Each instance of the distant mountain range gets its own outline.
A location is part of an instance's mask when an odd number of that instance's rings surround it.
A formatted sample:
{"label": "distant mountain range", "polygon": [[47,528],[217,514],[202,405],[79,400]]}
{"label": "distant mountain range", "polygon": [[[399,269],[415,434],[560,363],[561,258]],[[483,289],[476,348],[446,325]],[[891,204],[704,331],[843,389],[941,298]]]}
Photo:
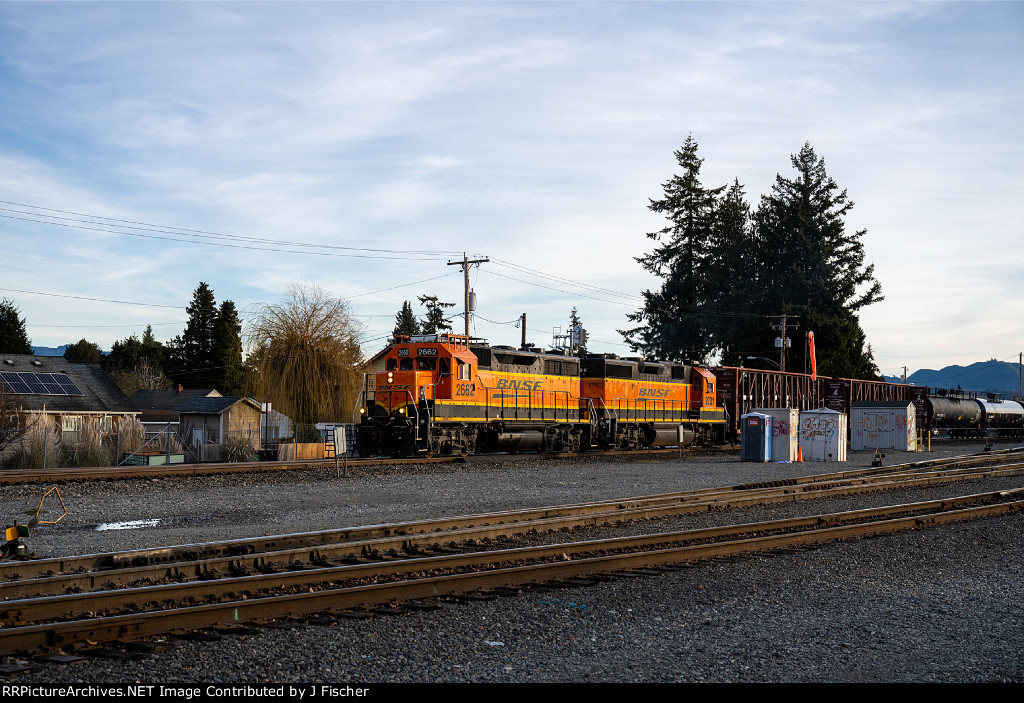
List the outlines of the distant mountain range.
{"label": "distant mountain range", "polygon": [[68,345],[63,345],[55,348],[45,347],[39,347],[33,346],[32,349],[34,354],[38,356],[63,356]]}
{"label": "distant mountain range", "polygon": [[[986,362],[977,362],[968,366],[951,365],[940,370],[922,369],[910,375],[906,381],[910,384],[937,388],[954,389],[960,387],[962,390],[1005,393],[1007,400],[1018,394],[1020,382],[1020,368],[1017,363],[1003,362],[994,359]],[[900,376],[885,376],[885,380],[898,383],[902,381]]]}

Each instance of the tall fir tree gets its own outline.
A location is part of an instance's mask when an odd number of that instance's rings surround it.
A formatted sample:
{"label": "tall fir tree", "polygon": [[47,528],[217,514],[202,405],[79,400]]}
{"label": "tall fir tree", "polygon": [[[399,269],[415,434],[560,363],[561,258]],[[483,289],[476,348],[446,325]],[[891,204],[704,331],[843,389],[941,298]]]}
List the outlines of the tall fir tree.
{"label": "tall fir tree", "polygon": [[646,235],[659,243],[651,253],[636,259],[644,269],[665,280],[660,291],[643,291],[644,307],[626,317],[638,326],[620,332],[632,349],[652,358],[671,360],[704,359],[713,349],[708,329],[707,308],[716,301],[711,292],[708,253],[715,221],[716,199],[725,187],[706,189],[700,182],[700,170],[703,160],[697,156],[698,145],[691,135],[675,155],[682,172],[663,184],[664,198],[650,201],[649,209],[664,215],[670,222],[665,228]]}
{"label": "tall fir tree", "polygon": [[754,273],[753,238],[750,208],[742,185],[736,178],[718,200],[716,216],[709,248],[708,280],[716,311],[714,315],[707,318],[707,327],[711,343],[723,365],[741,365],[748,352],[750,337],[763,321],[761,316],[750,312],[750,306],[759,299],[758,284]]}
{"label": "tall fir tree", "polygon": [[410,301],[404,301],[401,309],[396,315],[395,322],[395,326],[393,330],[393,335],[411,336],[420,333],[420,324],[415,315]]}
{"label": "tall fir tree", "polygon": [[205,282],[201,282],[194,292],[192,300],[187,309],[189,318],[184,332],[169,343],[169,366],[167,373],[173,381],[187,388],[214,388],[221,379],[221,363],[215,347],[215,334],[218,312],[213,291]]}
{"label": "tall fir tree", "polygon": [[27,335],[26,320],[20,316],[20,311],[11,300],[4,298],[0,303],[0,353],[33,355],[31,343]]}
{"label": "tall fir tree", "polygon": [[233,396],[242,395],[244,384],[243,355],[241,334],[242,330],[235,304],[227,299],[221,305],[214,323],[214,352],[217,364],[209,376],[215,381],[212,385],[225,395]]}
{"label": "tall fir tree", "polygon": [[[790,158],[797,175],[790,180],[779,174],[770,193],[763,196],[755,217],[757,270],[763,295],[759,308],[762,314],[795,316],[799,319],[794,338],[803,339],[807,330],[815,333],[818,369],[823,375],[857,378],[875,378],[879,374],[868,349],[857,313],[862,307],[883,300],[880,283],[873,277],[874,265],[864,266],[865,255],[862,239],[866,231],[847,232],[844,220],[854,205],[826,172],[824,159],[817,156],[807,142],[799,152]],[[763,349],[771,348],[776,332],[766,324],[758,332],[754,346]]]}

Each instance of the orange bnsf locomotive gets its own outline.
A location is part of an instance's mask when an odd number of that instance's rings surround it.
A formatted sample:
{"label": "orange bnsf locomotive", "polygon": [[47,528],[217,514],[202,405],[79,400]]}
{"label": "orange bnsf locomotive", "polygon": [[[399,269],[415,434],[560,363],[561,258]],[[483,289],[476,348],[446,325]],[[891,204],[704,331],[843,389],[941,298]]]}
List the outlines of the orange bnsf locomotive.
{"label": "orange bnsf locomotive", "polygon": [[618,358],[614,355],[591,355],[584,359],[557,352],[487,345],[485,341],[452,334],[397,337],[385,357],[385,370],[366,376],[357,431],[357,450],[362,456],[385,455],[397,457],[520,451],[553,452],[705,444],[723,440],[726,428],[725,409],[716,405],[715,376],[707,370],[689,365]]}

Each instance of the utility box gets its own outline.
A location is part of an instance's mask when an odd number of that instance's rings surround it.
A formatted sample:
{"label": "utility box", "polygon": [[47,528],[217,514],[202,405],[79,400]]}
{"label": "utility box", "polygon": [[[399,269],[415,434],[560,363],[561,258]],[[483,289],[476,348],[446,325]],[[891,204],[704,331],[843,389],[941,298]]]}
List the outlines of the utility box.
{"label": "utility box", "polygon": [[844,414],[827,408],[820,408],[815,410],[801,411],[800,416],[798,442],[804,461],[846,461],[848,417]]}
{"label": "utility box", "polygon": [[857,401],[851,405],[851,449],[855,451],[867,449],[875,450],[888,449],[899,451],[916,451],[917,438],[916,409],[911,401]]}
{"label": "utility box", "polygon": [[750,411],[752,413],[767,415],[771,417],[771,432],[772,440],[771,461],[796,461],[798,457],[798,444],[799,410],[791,408],[757,408]]}
{"label": "utility box", "polygon": [[740,431],[740,439],[741,443],[740,454],[741,461],[771,462],[772,426],[772,419],[770,415],[755,413],[749,413],[741,416]]}

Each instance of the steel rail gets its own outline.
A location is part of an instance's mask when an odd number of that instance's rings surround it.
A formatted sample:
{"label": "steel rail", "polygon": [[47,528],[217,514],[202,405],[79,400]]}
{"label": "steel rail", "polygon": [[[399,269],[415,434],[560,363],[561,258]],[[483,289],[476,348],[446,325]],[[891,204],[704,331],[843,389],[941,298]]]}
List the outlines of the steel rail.
{"label": "steel rail", "polygon": [[839,480],[825,474],[824,481],[804,481],[796,487],[754,488],[739,492],[734,488],[709,489],[631,499],[497,513],[269,537],[121,553],[7,562],[0,566],[0,597],[15,598],[34,592],[53,593],[68,589],[93,589],[102,584],[120,586],[142,579],[168,579],[205,578],[212,573],[247,569],[290,568],[296,561],[314,562],[431,545],[481,539],[509,537],[529,531],[539,532],[647,518],[656,518],[704,511],[913,487],[938,482],[1023,473],[1024,465],[1009,465],[1004,467],[910,471]]}
{"label": "steel rail", "polygon": [[806,482],[796,487],[760,488],[737,492],[735,488],[711,489],[617,501],[600,501],[593,503],[402,523],[167,548],[112,554],[7,562],[0,567],[0,597],[17,598],[34,592],[53,593],[68,589],[95,589],[101,585],[120,586],[142,579],[167,579],[208,578],[211,573],[244,569],[292,568],[297,561],[308,563],[432,545],[508,537],[531,531],[539,532],[647,518],[657,518],[703,511],[899,489],[980,476],[987,478],[1024,473],[1024,465],[1019,464],[993,468],[954,469],[901,472],[839,481],[826,474],[824,482]]}
{"label": "steel rail", "polygon": [[[395,534],[367,539],[218,557],[186,562],[162,563],[82,573],[69,573],[26,579],[15,579],[0,584],[0,598],[8,600],[76,591],[93,591],[102,588],[125,587],[143,580],[160,581],[186,581],[217,578],[235,574],[291,569],[310,569],[317,565],[345,560],[366,560],[378,562],[385,558],[435,548],[457,548],[477,540],[511,539],[529,532],[552,532],[566,528],[589,527],[628,520],[661,518],[728,507],[765,504],[908,487],[903,482],[899,486],[871,484],[855,487],[837,487],[811,494],[780,490],[743,497],[732,496],[726,506],[716,500],[687,503],[658,504],[617,511],[467,527],[441,533]],[[986,468],[986,474],[1018,475],[1024,472],[1024,464],[1000,473]],[[909,482],[916,486],[934,482],[932,478]]]}
{"label": "steel rail", "polygon": [[343,581],[351,583],[363,579],[400,578],[419,573],[486,568],[508,563],[552,559],[579,559],[601,552],[617,550],[648,550],[655,546],[706,543],[713,540],[738,540],[747,535],[807,530],[879,519],[890,519],[896,514],[921,513],[959,509],[972,505],[1006,501],[1011,495],[1024,493],[1023,489],[1015,491],[1000,491],[946,499],[762,522],[538,546],[491,550],[455,555],[409,557],[388,561],[351,565],[340,565],[282,573],[226,577],[218,580],[143,586],[113,590],[0,601],[0,619],[9,626],[58,619],[69,619],[97,611],[129,608],[135,610],[155,609],[168,602],[200,602],[225,596]]}
{"label": "steel rail", "polygon": [[[584,576],[618,570],[691,562],[713,558],[870,535],[992,515],[1003,515],[1024,510],[1024,500],[962,508],[960,500],[946,499],[929,512],[906,515],[915,505],[890,506],[890,510],[904,514],[900,517],[811,529],[789,534],[761,535],[706,544],[665,547],[659,546],[644,552],[608,553],[520,566],[501,566],[481,572],[446,574],[397,582],[375,583],[293,594],[253,598],[181,608],[0,629],[0,654],[22,653],[70,646],[78,643],[129,639],[175,631],[196,629],[234,622],[256,621],[338,611],[406,600],[506,586],[520,586],[563,578]],[[609,552],[639,539],[666,541],[664,534],[644,537],[599,541],[602,549]],[[807,519],[826,524],[844,514],[813,516]],[[492,563],[508,563],[509,555],[483,555]],[[742,526],[748,531],[761,531],[772,523],[758,523]],[[541,550],[577,549],[580,545],[547,545]],[[1019,491],[981,495],[1015,498]],[[870,517],[878,517],[878,509],[859,511]],[[481,555],[461,555],[463,561]]]}

